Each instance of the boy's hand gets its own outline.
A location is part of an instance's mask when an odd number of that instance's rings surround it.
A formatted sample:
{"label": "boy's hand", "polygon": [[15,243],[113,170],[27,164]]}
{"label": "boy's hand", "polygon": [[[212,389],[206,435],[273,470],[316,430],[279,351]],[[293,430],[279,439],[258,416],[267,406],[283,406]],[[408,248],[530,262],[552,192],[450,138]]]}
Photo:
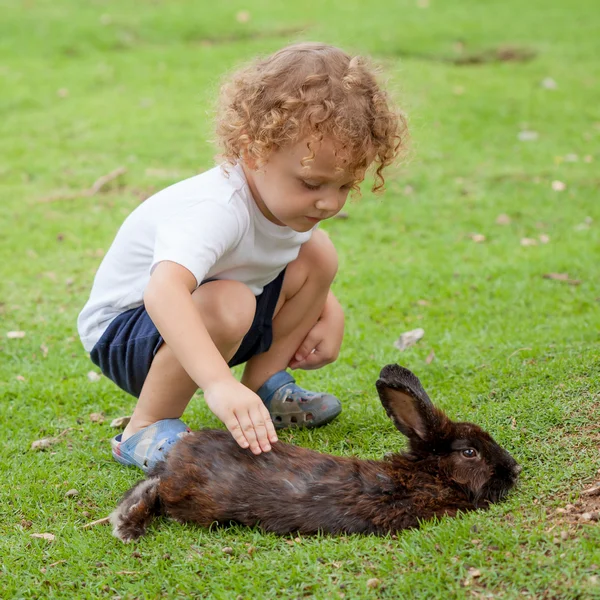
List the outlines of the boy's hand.
{"label": "boy's hand", "polygon": [[232,377],[226,380],[215,383],[204,389],[204,397],[210,409],[226,426],[238,444],[243,448],[250,448],[253,453],[257,455],[271,450],[271,443],[275,443],[278,439],[269,413],[261,399],[255,393]]}
{"label": "boy's hand", "polygon": [[344,334],[344,314],[341,306],[330,291],[323,310],[318,321],[310,331],[296,352],[288,366],[292,369],[303,369],[308,370],[317,369],[336,360],[339,354]]}

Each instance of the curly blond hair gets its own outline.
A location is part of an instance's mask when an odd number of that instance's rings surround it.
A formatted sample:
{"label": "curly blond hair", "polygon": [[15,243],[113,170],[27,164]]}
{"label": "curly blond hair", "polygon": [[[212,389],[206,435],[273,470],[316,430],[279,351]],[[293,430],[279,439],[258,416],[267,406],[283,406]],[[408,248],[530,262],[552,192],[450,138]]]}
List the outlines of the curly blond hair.
{"label": "curly blond hair", "polygon": [[356,191],[368,168],[373,164],[375,172],[373,191],[381,190],[384,184],[383,169],[393,162],[405,144],[407,129],[405,117],[393,109],[386,93],[378,84],[373,69],[364,58],[357,56],[352,57],[339,48],[321,43],[299,43],[285,47],[267,58],[257,60],[233,74],[221,87],[216,128],[218,144],[222,147],[221,157],[232,164],[246,156],[252,159],[259,166],[264,165],[272,152],[307,137],[311,155],[304,158],[303,163],[314,158],[314,151],[310,144],[326,137],[333,140],[343,165],[356,178],[352,186]]}

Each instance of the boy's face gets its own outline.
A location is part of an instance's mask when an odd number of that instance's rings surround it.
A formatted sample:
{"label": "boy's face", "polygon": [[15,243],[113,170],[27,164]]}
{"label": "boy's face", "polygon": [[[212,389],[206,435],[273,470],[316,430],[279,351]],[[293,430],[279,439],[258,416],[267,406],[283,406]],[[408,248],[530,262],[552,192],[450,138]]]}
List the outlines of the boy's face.
{"label": "boy's face", "polygon": [[312,154],[308,146],[308,138],[301,141],[273,152],[265,165],[257,169],[244,162],[243,166],[254,200],[265,217],[275,224],[287,226],[299,232],[306,232],[315,226],[319,221],[330,218],[339,212],[343,207],[356,176],[344,170],[339,170],[339,162],[336,158],[334,144],[326,139],[312,144],[316,157],[302,166],[302,159]]}

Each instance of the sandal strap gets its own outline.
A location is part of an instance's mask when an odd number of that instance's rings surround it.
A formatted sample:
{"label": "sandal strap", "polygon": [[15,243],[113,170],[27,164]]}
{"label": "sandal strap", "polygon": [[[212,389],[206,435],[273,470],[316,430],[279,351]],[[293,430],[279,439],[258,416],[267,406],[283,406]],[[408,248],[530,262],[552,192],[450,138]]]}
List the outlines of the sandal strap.
{"label": "sandal strap", "polygon": [[172,445],[176,443],[180,438],[191,430],[179,419],[163,419],[137,432],[125,441],[121,442],[122,434],[115,436],[111,442],[113,456],[118,463],[137,467],[146,472],[153,468],[157,463],[165,458]]}
{"label": "sandal strap", "polygon": [[276,428],[291,427],[317,427],[332,421],[341,411],[341,404],[338,398],[330,394],[306,390],[297,385],[294,378],[284,370],[275,374],[264,383],[257,393],[269,411]]}
{"label": "sandal strap", "polygon": [[294,384],[296,380],[285,370],[278,372],[273,375],[258,389],[257,394],[263,401],[268,410],[270,407],[271,401],[275,393],[282,387],[291,383]]}

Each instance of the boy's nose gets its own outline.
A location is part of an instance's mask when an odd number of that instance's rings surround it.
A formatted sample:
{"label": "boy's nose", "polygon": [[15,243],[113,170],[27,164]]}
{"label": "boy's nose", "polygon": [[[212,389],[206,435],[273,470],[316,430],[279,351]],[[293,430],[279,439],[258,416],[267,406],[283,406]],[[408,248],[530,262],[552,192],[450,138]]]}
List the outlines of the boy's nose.
{"label": "boy's nose", "polygon": [[340,210],[343,203],[337,194],[330,194],[320,198],[315,205],[318,210],[329,213],[334,213]]}

